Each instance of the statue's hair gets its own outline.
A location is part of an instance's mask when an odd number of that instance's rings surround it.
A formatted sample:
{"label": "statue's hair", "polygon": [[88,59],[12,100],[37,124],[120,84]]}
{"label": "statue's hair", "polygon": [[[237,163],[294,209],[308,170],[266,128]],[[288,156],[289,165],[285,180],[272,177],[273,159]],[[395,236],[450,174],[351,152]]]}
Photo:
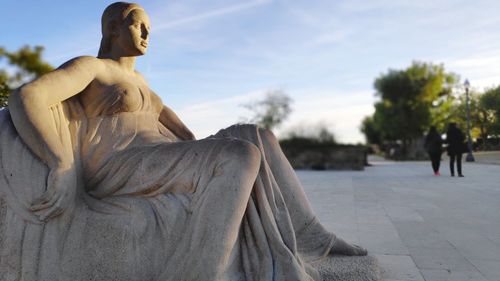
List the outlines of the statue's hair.
{"label": "statue's hair", "polygon": [[109,5],[104,11],[101,19],[102,37],[98,54],[99,58],[105,57],[111,49],[112,39],[113,38],[112,27],[114,26],[115,28],[123,23],[130,12],[136,9],[144,10],[140,5],[135,3],[120,2],[116,2]]}

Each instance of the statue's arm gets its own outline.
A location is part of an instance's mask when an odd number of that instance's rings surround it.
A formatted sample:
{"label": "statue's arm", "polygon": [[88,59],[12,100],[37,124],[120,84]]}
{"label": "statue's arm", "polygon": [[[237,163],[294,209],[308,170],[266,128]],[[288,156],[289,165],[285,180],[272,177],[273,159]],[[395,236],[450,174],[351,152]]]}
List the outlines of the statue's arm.
{"label": "statue's arm", "polygon": [[168,107],[164,105],[160,113],[159,121],[168,129],[174,133],[178,137],[183,140],[195,140],[195,136],[180,119],[173,110]]}
{"label": "statue's arm", "polygon": [[32,152],[49,166],[49,174],[47,180],[47,189],[43,195],[31,203],[30,210],[34,212],[41,221],[45,221],[62,213],[73,205],[76,192],[76,171],[71,147],[64,146],[58,134],[51,114],[50,107],[71,97],[83,91],[93,80],[102,67],[101,62],[95,58],[81,57],[68,62],[56,70],[45,75],[21,87],[9,97],[9,110],[14,124],[19,135]]}
{"label": "statue's arm", "polygon": [[52,121],[50,107],[75,95],[85,89],[96,76],[96,71],[99,67],[100,62],[96,58],[88,57],[79,57],[64,64],[57,69],[31,82],[24,85],[9,96],[9,109],[16,129],[23,140],[30,149],[34,153],[51,168],[66,166],[71,166],[73,163],[73,154],[69,151],[65,151],[57,134],[55,126]]}

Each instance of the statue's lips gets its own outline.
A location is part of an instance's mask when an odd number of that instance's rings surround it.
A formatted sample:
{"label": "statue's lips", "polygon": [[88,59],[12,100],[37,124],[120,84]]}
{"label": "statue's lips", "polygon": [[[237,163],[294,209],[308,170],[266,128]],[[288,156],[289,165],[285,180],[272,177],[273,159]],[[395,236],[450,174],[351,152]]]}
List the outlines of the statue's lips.
{"label": "statue's lips", "polygon": [[147,47],[148,45],[148,43],[146,42],[141,42],[140,45],[144,47]]}

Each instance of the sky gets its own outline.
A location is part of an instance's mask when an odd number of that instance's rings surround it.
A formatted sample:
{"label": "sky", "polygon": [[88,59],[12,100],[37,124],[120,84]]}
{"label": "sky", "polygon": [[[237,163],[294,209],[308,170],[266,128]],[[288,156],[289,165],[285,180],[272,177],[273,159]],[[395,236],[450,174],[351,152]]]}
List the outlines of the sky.
{"label": "sky", "polygon": [[[151,88],[175,111],[198,138],[203,138],[252,114],[241,105],[262,99],[269,91],[282,90],[293,99],[291,115],[276,132],[283,137],[290,131],[325,126],[343,143],[365,142],[359,130],[361,120],[375,111],[373,105],[377,98],[374,94],[373,83],[375,79],[389,70],[407,68],[414,60],[443,64],[446,70],[457,73],[463,80],[468,78],[473,88],[480,91],[500,84],[500,1],[494,0],[461,1],[457,0],[370,0],[147,0],[139,2],[150,16],[152,30],[147,54],[137,60],[137,68],[147,79]],[[105,7],[114,1],[20,0],[0,0],[1,16],[0,45],[14,51],[25,44],[45,46],[44,59],[57,67],[71,58],[82,55],[96,55],[100,40],[100,17]]]}

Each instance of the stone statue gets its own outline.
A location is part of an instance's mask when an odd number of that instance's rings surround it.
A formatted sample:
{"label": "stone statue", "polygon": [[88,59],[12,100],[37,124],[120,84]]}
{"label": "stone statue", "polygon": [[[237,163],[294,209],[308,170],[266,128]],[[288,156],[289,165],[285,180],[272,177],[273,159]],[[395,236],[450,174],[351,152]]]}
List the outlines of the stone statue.
{"label": "stone statue", "polygon": [[134,69],[136,57],[146,53],[150,30],[149,15],[137,4],[118,2],[106,7],[102,17],[102,39],[98,57],[77,57],[67,62],[54,71],[20,87],[9,99],[9,109],[0,111],[0,175],[2,207],[0,280],[162,280],[321,280],[317,271],[309,263],[331,255],[366,255],[366,249],[347,243],[324,228],[313,213],[299,181],[271,132],[252,125],[235,125],[199,141],[178,117],[149,87],[144,77]]}

